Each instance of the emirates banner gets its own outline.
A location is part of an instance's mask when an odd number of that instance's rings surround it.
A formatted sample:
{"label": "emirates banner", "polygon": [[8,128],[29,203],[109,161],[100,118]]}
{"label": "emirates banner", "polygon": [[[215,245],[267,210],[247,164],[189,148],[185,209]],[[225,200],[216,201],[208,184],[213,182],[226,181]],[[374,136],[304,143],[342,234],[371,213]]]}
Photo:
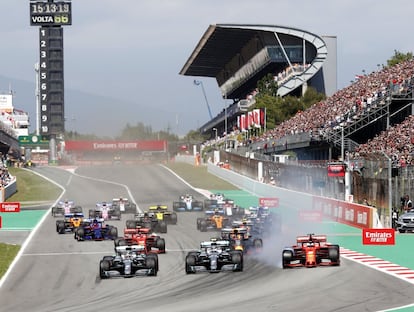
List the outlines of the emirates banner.
{"label": "emirates banner", "polygon": [[345,165],[343,164],[329,164],[328,167],[328,177],[344,177],[345,175]]}
{"label": "emirates banner", "polygon": [[366,229],[362,229],[362,243],[365,245],[395,245],[395,230],[391,228],[385,229],[377,229],[370,228]]}
{"label": "emirates banner", "polygon": [[65,141],[65,150],[68,151],[117,151],[126,150],[149,151],[167,151],[167,141],[163,140],[158,141]]}

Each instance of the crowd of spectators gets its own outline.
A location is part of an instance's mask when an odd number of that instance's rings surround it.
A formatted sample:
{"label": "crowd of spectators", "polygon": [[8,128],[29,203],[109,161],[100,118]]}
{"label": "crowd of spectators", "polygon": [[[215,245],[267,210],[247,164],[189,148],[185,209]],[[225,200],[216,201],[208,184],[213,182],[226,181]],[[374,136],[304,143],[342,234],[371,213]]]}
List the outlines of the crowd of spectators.
{"label": "crowd of spectators", "polygon": [[11,181],[12,179],[10,175],[7,167],[3,166],[1,166],[0,169],[0,187],[4,187],[8,185]]}
{"label": "crowd of spectators", "polygon": [[284,83],[294,76],[294,75],[301,74],[311,65],[309,64],[300,64],[296,63],[291,66],[289,66],[285,69],[274,76],[274,80],[280,85]]}
{"label": "crowd of spectators", "polygon": [[[316,103],[306,110],[297,112],[293,117],[283,122],[274,128],[253,139],[255,141],[264,141],[273,140],[300,133],[307,133],[311,136],[325,137],[330,131],[359,119],[368,111],[378,105],[382,105],[394,94],[403,93],[412,86],[414,74],[414,60],[411,59],[390,67],[386,67],[367,75],[359,76],[357,80],[347,87],[338,91],[333,95],[322,101]],[[414,149],[413,117],[410,117],[403,123],[390,129],[364,144],[360,146],[357,152],[361,156],[365,153],[376,151],[383,151],[404,165],[409,157],[409,163],[413,162],[411,153]]]}

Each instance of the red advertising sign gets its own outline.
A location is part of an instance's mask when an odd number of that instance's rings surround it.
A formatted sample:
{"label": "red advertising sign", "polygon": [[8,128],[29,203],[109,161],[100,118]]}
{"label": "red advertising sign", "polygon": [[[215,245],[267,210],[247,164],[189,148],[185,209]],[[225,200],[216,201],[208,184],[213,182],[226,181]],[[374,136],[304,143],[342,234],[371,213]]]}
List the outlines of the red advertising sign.
{"label": "red advertising sign", "polygon": [[363,229],[362,234],[362,241],[364,245],[395,245],[395,230],[391,228],[392,229],[373,229],[369,228],[367,229]]}
{"label": "red advertising sign", "polygon": [[321,222],[322,220],[323,215],[321,211],[315,210],[309,210],[305,211],[299,211],[299,218],[301,221],[310,222]]}
{"label": "red advertising sign", "polygon": [[332,164],[328,165],[328,176],[331,177],[344,177],[345,175],[345,165],[341,164]]}
{"label": "red advertising sign", "polygon": [[4,202],[0,203],[0,212],[5,212],[3,213],[12,212],[20,212],[20,202]]}
{"label": "red advertising sign", "polygon": [[0,228],[2,228],[2,217],[0,215]]}
{"label": "red advertising sign", "polygon": [[275,208],[279,207],[279,198],[259,198],[259,206],[264,207]]}
{"label": "red advertising sign", "polygon": [[313,199],[313,210],[317,210],[321,211],[324,217],[329,218],[337,222],[349,225],[360,228],[373,228],[373,212],[376,208],[368,207],[363,205],[345,202],[340,200],[314,196]]}
{"label": "red advertising sign", "polygon": [[123,151],[127,150],[138,151],[165,151],[167,148],[167,141],[163,140],[155,141],[147,141],[143,140],[141,141],[65,141],[65,150],[68,151]]}

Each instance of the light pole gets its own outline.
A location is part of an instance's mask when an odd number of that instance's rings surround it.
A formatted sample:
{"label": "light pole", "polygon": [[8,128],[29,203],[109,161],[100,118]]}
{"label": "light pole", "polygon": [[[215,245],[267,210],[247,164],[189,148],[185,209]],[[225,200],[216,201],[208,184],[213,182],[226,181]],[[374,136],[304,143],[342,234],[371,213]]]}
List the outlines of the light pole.
{"label": "light pole", "polygon": [[202,81],[196,80],[194,80],[194,84],[198,86],[199,85],[201,85],[202,91],[205,99],[209,114],[210,118],[210,120],[213,119],[213,118],[208,100],[206,94]]}
{"label": "light pole", "polygon": [[227,144],[227,129],[228,125],[227,110],[227,94],[225,94],[225,99],[224,97],[225,103],[225,147],[226,151],[228,147]]}

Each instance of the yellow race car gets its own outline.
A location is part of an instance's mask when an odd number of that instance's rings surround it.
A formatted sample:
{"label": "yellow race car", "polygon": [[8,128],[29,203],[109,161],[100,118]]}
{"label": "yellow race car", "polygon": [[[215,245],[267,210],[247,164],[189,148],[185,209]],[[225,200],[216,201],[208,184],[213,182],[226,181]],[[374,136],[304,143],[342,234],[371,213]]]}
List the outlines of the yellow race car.
{"label": "yellow race car", "polygon": [[149,207],[149,212],[150,214],[154,214],[156,218],[160,221],[164,221],[168,224],[177,224],[177,213],[169,210],[168,209],[167,205],[154,205]]}

